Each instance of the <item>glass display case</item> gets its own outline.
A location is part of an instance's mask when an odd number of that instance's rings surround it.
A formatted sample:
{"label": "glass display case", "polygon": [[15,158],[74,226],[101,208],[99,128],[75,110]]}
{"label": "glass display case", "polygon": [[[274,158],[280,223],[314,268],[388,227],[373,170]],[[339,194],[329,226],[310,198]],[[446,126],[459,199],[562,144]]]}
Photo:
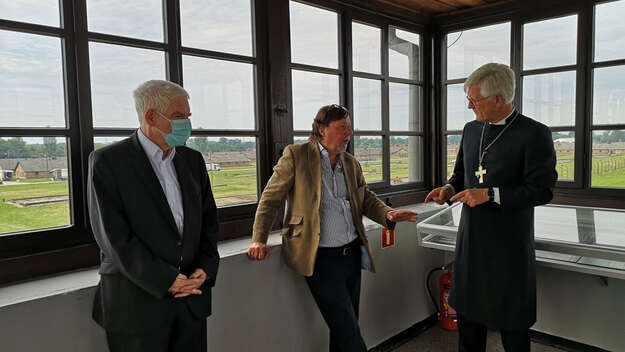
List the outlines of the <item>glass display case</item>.
{"label": "glass display case", "polygon": [[[622,279],[625,279],[625,211],[609,209],[570,206],[546,205],[535,208],[535,243],[537,263],[551,267]],[[418,240],[420,246],[450,251],[454,251],[456,237],[461,216],[462,204],[457,202],[451,206],[430,217],[417,225]]]}

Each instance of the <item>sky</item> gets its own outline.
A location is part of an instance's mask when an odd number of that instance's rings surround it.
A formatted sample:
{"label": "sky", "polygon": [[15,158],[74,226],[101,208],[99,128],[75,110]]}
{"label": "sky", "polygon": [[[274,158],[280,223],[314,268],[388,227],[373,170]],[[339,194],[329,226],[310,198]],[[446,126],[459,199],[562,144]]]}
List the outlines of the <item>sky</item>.
{"label": "sky", "polygon": [[[62,40],[58,38],[0,30],[0,76],[4,84],[0,87],[0,127],[65,127],[65,112],[63,90]],[[256,126],[255,65],[183,56],[183,82],[191,95],[192,121],[194,128],[255,130]],[[94,127],[137,128],[138,121],[131,93],[143,80],[165,78],[165,52],[97,43],[90,43],[89,48]],[[220,0],[183,0],[181,4],[182,43],[186,46],[249,56],[254,56],[251,0],[231,0],[226,7]],[[331,68],[339,67],[338,13],[294,2],[290,2],[292,62]],[[87,0],[88,30],[163,42],[164,37],[161,0]],[[502,23],[448,34],[448,79],[462,78],[487,61],[510,63],[510,23]],[[576,58],[577,15],[524,24],[524,68],[531,69],[573,64]],[[523,83],[523,112],[552,126],[572,126],[575,107],[575,76],[573,72],[559,73],[525,77]],[[309,130],[312,119],[320,106],[339,102],[339,76],[293,70],[292,74],[294,127],[299,130]],[[382,54],[389,56],[391,76],[411,78],[409,57],[404,53],[406,43],[396,45],[387,53],[382,53],[380,45],[381,29],[354,21],[353,26],[353,67],[357,70],[379,74]],[[593,112],[595,124],[625,123],[625,66],[594,69]],[[601,60],[625,58],[625,0],[598,5],[596,9],[596,59]],[[381,83],[376,80],[354,78],[354,119],[355,130],[379,130],[381,126]],[[29,22],[59,27],[58,1],[22,0],[0,3],[0,18]],[[404,84],[391,84],[389,100],[392,131],[419,128],[414,121],[420,112],[408,109],[412,102],[420,103],[418,89]],[[448,129],[459,129],[475,117],[467,108],[462,85],[451,85],[447,87]],[[420,35],[392,27],[388,34],[417,45],[421,40]]]}

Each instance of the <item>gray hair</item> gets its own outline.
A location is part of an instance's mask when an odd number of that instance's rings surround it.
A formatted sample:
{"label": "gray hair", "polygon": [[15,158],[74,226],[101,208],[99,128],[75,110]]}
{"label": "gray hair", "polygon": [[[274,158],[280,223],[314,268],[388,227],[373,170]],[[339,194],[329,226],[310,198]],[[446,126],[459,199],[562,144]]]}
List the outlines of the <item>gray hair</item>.
{"label": "gray hair", "polygon": [[480,94],[484,97],[491,97],[501,93],[507,104],[512,103],[515,93],[515,75],[513,70],[509,67],[503,64],[495,63],[488,63],[475,70],[466,80],[464,84],[464,88],[465,94],[472,85],[480,84]]}
{"label": "gray hair", "polygon": [[133,93],[135,101],[135,107],[138,114],[139,123],[143,123],[145,112],[149,109],[153,109],[163,113],[171,104],[175,100],[181,98],[189,99],[189,94],[184,88],[177,84],[169,81],[161,80],[150,80],[143,83],[136,88]]}

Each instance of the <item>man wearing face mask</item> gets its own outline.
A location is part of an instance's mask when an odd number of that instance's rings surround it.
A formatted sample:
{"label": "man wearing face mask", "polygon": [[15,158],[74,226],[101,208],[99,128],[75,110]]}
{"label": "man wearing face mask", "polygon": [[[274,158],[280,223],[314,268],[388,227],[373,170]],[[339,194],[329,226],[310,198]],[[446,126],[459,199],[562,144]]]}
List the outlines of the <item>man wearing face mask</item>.
{"label": "man wearing face mask", "polygon": [[141,127],[128,138],[92,152],[89,158],[88,193],[89,213],[94,236],[101,250],[100,281],[96,293],[92,317],[106,330],[109,351],[207,351],[206,318],[211,312],[211,288],[215,283],[219,261],[217,249],[218,223],[215,205],[204,160],[200,153],[184,146],[191,133],[189,94],[179,85],[166,81],[153,80],[141,84],[134,92],[135,103]]}

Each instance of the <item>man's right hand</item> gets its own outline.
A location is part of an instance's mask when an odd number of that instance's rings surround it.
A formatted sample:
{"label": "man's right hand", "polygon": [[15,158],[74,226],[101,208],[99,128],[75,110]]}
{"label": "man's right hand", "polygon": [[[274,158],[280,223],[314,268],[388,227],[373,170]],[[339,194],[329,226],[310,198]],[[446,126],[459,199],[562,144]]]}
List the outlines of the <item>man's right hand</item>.
{"label": "man's right hand", "polygon": [[438,204],[444,204],[452,195],[452,191],[450,187],[445,186],[434,189],[430,192],[425,199],[425,203],[430,202],[428,201],[433,200]]}
{"label": "man's right hand", "polygon": [[248,252],[247,253],[249,258],[257,260],[263,260],[269,257],[270,255],[270,251],[266,244],[261,242],[252,242],[248,248]]}
{"label": "man's right hand", "polygon": [[178,274],[174,282],[167,291],[175,295],[180,293],[197,294],[202,294],[202,291],[197,288],[203,281],[199,279],[191,279],[187,278],[187,276],[182,274]]}

